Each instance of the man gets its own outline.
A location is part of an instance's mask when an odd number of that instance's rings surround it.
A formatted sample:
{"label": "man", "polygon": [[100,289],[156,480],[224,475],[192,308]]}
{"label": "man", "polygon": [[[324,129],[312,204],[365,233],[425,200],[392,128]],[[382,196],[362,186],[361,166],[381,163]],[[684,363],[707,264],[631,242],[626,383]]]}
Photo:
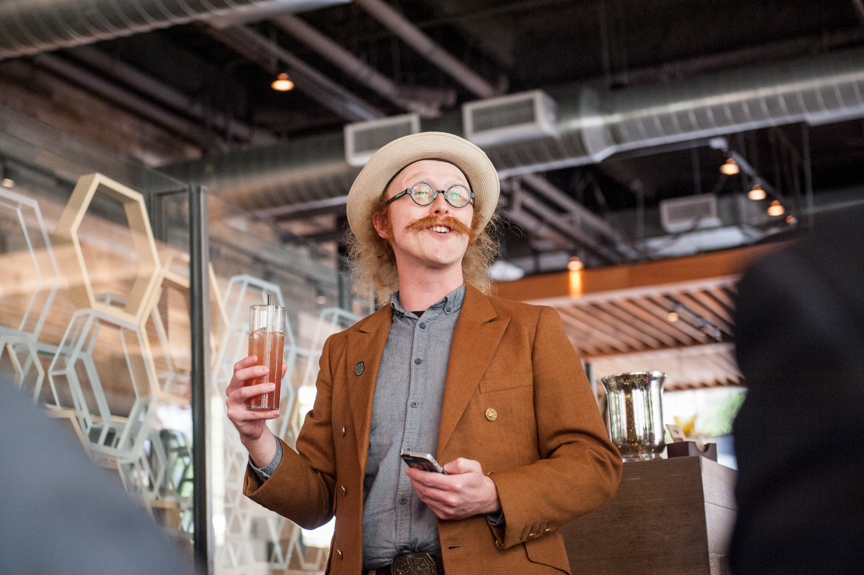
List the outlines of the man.
{"label": "man", "polygon": [[730,547],[730,564],[735,575],[787,575],[860,573],[864,568],[864,489],[864,459],[859,455],[864,439],[864,268],[864,209],[857,207],[832,216],[807,237],[754,265],[739,282],[735,323],[738,363],[748,387],[747,397],[733,425],[738,471],[736,490],[738,513]]}
{"label": "man", "polygon": [[[251,455],[243,492],[256,501],[309,529],[337,517],[328,570],[332,573],[545,574],[570,572],[559,526],[603,504],[614,492],[620,479],[621,457],[608,439],[587,380],[554,310],[489,297],[486,270],[494,252],[486,229],[498,202],[499,184],[494,166],[480,149],[459,137],[441,133],[420,133],[384,145],[368,162],[349,191],[347,213],[356,241],[352,251],[362,284],[388,298],[390,304],[324,343],[315,403],[297,440],[297,453],[274,438],[262,421],[279,413],[246,411],[242,402],[271,388],[265,385],[242,387],[245,381],[262,373],[250,357],[238,363],[228,390],[228,413]],[[446,475],[406,468],[399,456],[402,449],[432,453],[444,466]]]}

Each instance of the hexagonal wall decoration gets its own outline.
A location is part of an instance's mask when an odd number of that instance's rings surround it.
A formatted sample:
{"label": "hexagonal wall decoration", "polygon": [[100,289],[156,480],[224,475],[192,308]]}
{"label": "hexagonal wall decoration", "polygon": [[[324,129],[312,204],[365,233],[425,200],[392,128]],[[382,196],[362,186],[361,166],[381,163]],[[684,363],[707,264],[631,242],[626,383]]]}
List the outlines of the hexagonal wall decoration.
{"label": "hexagonal wall decoration", "polygon": [[[83,308],[92,308],[138,324],[147,312],[157,285],[160,266],[158,254],[142,194],[99,173],[81,176],[59,221],[55,232],[56,237],[74,248],[75,258],[62,258],[61,264],[78,307]],[[122,311],[96,301],[79,237],[79,229],[85,214],[90,206],[97,190],[122,203],[132,235],[133,244],[138,257],[138,270],[133,287],[126,296],[126,304]]]}
{"label": "hexagonal wall decoration", "polygon": [[[91,454],[98,457],[133,460],[140,456],[149,433],[149,426],[154,412],[152,408],[153,378],[149,363],[143,355],[143,338],[139,324],[120,319],[101,310],[87,309],[76,311],[73,316],[48,370],[49,380],[57,407],[70,407],[76,411],[80,427],[90,443]],[[128,414],[119,412],[114,399],[105,392],[94,354],[102,329],[114,334],[116,343],[124,355],[122,364],[128,371],[130,388],[121,395],[133,402]]]}
{"label": "hexagonal wall decoration", "polygon": [[20,321],[16,318],[12,325],[0,325],[0,356],[7,355],[14,373],[14,383],[19,387],[33,388],[34,403],[39,398],[44,377],[44,370],[37,354],[36,343],[49,312],[60,283],[60,273],[37,200],[0,187],[0,212],[19,224],[21,233],[16,239],[20,248],[3,254],[5,272],[3,298],[6,304],[21,311]]}

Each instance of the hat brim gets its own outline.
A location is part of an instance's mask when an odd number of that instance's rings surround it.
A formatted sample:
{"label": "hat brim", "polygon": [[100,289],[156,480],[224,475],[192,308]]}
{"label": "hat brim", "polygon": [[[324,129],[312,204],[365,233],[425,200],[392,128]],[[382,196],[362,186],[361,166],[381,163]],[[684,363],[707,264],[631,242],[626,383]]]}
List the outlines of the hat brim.
{"label": "hat brim", "polygon": [[391,179],[410,163],[426,159],[444,160],[457,166],[466,176],[474,194],[474,213],[480,229],[484,228],[493,215],[498,202],[500,187],[497,171],[483,150],[470,142],[453,134],[437,132],[423,132],[398,138],[376,151],[361,171],[350,188],[346,207],[349,226],[359,241],[366,244],[374,239],[375,232],[371,222],[371,211],[380,199]]}

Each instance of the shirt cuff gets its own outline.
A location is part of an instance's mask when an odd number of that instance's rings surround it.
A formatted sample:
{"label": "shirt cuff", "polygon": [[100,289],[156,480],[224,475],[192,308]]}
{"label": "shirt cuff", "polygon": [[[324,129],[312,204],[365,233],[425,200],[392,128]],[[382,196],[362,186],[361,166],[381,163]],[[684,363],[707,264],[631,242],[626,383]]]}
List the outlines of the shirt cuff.
{"label": "shirt cuff", "polygon": [[276,443],[276,451],[270,462],[264,468],[258,468],[252,461],[250,456],[249,460],[249,464],[251,468],[256,474],[263,484],[275,471],[281,462],[283,454],[281,442],[277,440]]}
{"label": "shirt cuff", "polygon": [[505,525],[506,521],[503,513],[503,509],[500,509],[496,512],[485,515],[490,522],[492,526],[497,527]]}

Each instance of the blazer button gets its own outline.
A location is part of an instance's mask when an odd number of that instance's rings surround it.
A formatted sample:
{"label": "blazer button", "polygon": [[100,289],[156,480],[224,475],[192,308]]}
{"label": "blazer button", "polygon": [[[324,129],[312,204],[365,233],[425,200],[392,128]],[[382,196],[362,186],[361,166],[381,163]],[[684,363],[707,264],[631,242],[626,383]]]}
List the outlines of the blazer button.
{"label": "blazer button", "polygon": [[536,534],[532,532],[531,532],[527,535],[527,539],[529,540],[533,540],[536,536]]}
{"label": "blazer button", "polygon": [[493,422],[497,420],[498,416],[497,410],[493,408],[488,408],[485,412],[485,416],[488,421]]}
{"label": "blazer button", "polygon": [[339,488],[343,496],[347,496],[347,490],[344,485],[341,485]]}
{"label": "blazer button", "polygon": [[504,548],[504,544],[500,539],[496,539],[495,544],[496,548],[500,550],[503,550]]}
{"label": "blazer button", "polygon": [[550,528],[546,528],[543,533],[546,534],[548,534],[552,532],[552,529]]}
{"label": "blazer button", "polygon": [[342,550],[337,549],[336,552],[336,554],[339,560],[342,560],[343,558],[343,553],[340,551]]}
{"label": "blazer button", "polygon": [[340,431],[341,432],[341,436],[344,437],[346,434],[346,428],[343,426]]}

